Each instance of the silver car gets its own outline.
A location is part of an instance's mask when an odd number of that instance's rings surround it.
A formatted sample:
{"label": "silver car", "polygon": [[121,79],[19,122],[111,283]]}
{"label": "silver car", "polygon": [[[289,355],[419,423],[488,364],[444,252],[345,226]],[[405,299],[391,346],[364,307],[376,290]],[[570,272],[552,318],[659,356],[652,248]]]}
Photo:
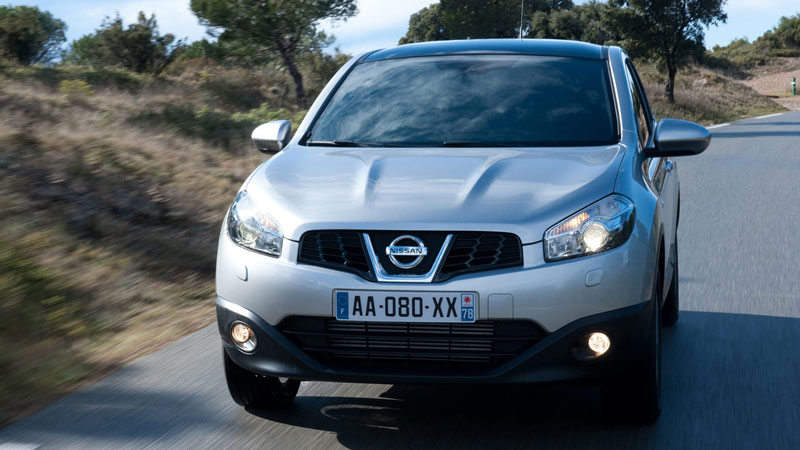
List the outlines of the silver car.
{"label": "silver car", "polygon": [[660,328],[678,320],[678,242],[680,187],[674,157],[700,153],[710,144],[710,133],[691,122],[654,118],[634,66],[623,49],[568,41],[526,40],[470,40],[407,45],[368,53],[349,61],[325,87],[292,137],[288,120],[261,124],[251,136],[258,150],[276,154],[255,170],[242,187],[226,217],[219,240],[216,281],[218,326],[223,341],[226,378],[233,400],[246,407],[269,408],[291,403],[303,379],[371,383],[519,383],[590,379],[602,383],[611,407],[639,421],[654,422],[660,413]]}

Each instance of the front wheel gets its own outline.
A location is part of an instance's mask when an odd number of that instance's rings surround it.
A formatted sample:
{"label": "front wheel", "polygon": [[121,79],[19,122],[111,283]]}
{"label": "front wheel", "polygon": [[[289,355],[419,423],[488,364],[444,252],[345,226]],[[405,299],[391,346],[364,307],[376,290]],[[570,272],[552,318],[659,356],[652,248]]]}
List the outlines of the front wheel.
{"label": "front wheel", "polygon": [[259,375],[249,371],[235,364],[223,348],[225,376],[230,394],[234,402],[246,408],[268,409],[288,406],[296,396],[300,386],[300,381],[295,379],[280,379],[276,377]]}
{"label": "front wheel", "polygon": [[606,391],[606,404],[622,417],[636,423],[647,424],[652,424],[659,418],[661,410],[661,326],[659,308],[661,301],[662,284],[660,275],[657,273],[652,302],[653,315],[650,324],[651,329],[646,347],[633,369],[629,372],[618,377],[609,382]]}

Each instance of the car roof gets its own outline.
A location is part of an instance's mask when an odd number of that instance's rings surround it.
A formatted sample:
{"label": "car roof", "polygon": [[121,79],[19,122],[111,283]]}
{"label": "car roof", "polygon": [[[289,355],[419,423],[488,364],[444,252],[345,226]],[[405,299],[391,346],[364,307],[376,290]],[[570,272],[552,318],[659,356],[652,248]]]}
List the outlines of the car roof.
{"label": "car roof", "polygon": [[480,54],[520,54],[573,57],[592,59],[604,59],[604,46],[577,41],[545,39],[477,39],[470,40],[436,41],[403,45],[370,53],[363,60],[363,62],[391,59],[425,56]]}

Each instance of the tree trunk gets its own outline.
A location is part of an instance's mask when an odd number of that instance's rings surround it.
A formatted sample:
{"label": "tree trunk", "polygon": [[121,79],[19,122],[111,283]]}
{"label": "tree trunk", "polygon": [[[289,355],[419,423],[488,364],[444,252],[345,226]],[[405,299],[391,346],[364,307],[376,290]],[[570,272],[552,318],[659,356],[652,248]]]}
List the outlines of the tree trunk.
{"label": "tree trunk", "polygon": [[674,92],[675,79],[677,70],[676,64],[667,61],[668,75],[668,79],[665,88],[664,94],[670,103],[675,103]]}
{"label": "tree trunk", "polygon": [[303,79],[301,74],[294,61],[294,56],[289,53],[283,43],[278,43],[278,50],[295,84],[296,90],[296,98],[298,105],[301,109],[307,109],[308,106],[303,84]]}

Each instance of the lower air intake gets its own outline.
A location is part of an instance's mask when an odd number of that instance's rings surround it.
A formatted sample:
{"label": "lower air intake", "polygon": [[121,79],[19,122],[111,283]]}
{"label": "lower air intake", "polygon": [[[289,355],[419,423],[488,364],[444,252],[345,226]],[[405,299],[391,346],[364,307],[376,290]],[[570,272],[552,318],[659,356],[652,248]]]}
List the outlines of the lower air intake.
{"label": "lower air intake", "polygon": [[300,348],[318,361],[343,369],[358,371],[375,369],[401,371],[410,370],[431,370],[435,372],[448,372],[493,367],[508,361],[526,350],[546,336],[546,332],[533,322],[521,320],[478,321],[474,323],[457,324],[400,323],[341,321],[329,318],[294,316],[284,320],[278,328]]}

